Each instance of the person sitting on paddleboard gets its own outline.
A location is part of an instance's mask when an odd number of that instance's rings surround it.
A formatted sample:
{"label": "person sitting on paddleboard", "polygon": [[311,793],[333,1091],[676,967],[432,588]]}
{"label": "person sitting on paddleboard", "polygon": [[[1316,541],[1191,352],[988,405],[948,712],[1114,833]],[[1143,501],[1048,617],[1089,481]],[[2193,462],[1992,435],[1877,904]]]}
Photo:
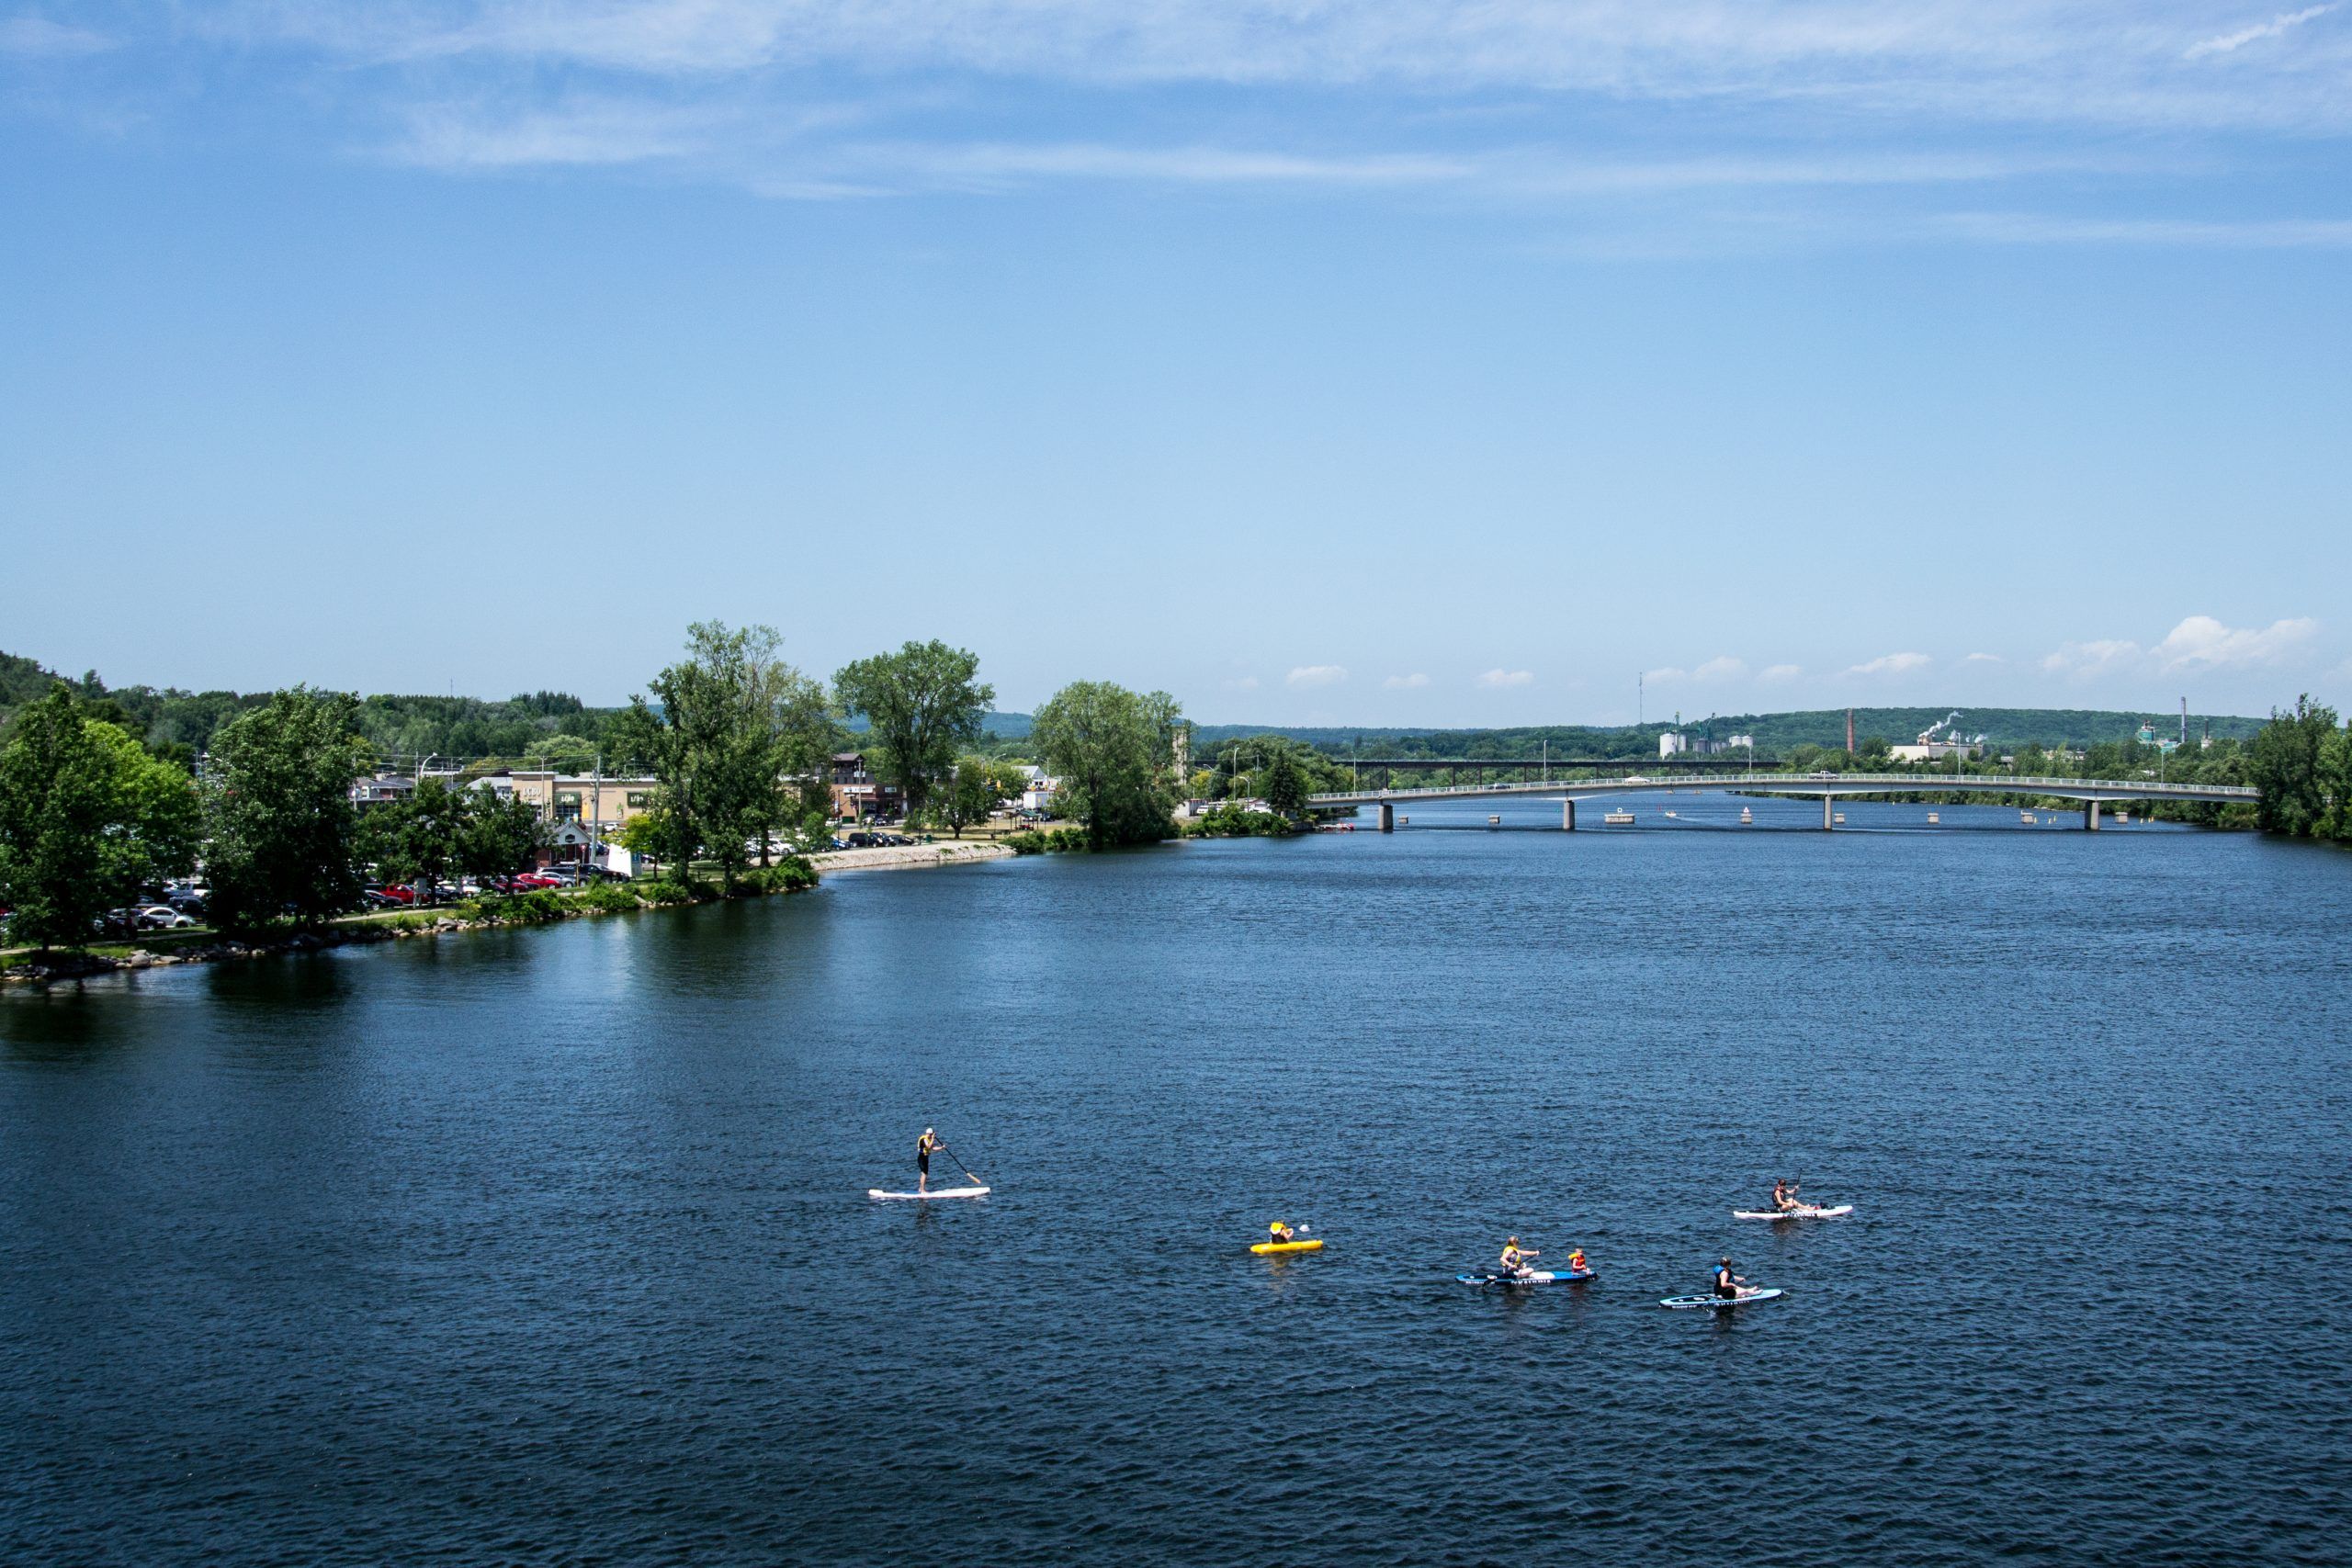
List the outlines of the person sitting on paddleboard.
{"label": "person sitting on paddleboard", "polygon": [[1508,1238],[1500,1255],[1499,1268],[1502,1277],[1512,1279],[1524,1278],[1534,1272],[1525,1260],[1541,1255],[1533,1249],[1521,1249],[1515,1235]]}
{"label": "person sitting on paddleboard", "polygon": [[1581,1273],[1589,1271],[1589,1265],[1584,1251],[1580,1247],[1572,1250],[1567,1258],[1567,1267],[1570,1273]]}
{"label": "person sitting on paddleboard", "polygon": [[1720,1259],[1714,1279],[1713,1292],[1718,1299],[1736,1300],[1746,1280],[1733,1272],[1733,1260],[1726,1256]]}
{"label": "person sitting on paddleboard", "polygon": [[944,1146],[932,1128],[927,1127],[918,1141],[916,1154],[918,1168],[918,1192],[927,1191],[928,1170],[931,1154]]}
{"label": "person sitting on paddleboard", "polygon": [[1294,1241],[1295,1234],[1294,1228],[1280,1221],[1270,1223],[1268,1241],[1276,1244],[1286,1244]]}
{"label": "person sitting on paddleboard", "polygon": [[1774,1182],[1771,1198],[1772,1207],[1776,1212],[1786,1213],[1800,1207],[1800,1202],[1796,1196],[1798,1185],[1781,1179]]}

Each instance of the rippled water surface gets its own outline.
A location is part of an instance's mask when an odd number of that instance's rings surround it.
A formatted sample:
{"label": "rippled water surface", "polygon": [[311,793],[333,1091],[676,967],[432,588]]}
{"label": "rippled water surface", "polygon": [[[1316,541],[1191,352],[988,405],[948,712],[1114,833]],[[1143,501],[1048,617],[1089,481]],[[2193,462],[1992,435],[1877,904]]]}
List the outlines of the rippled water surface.
{"label": "rippled water surface", "polygon": [[[0,1001],[0,1559],[17,1563],[1465,1563],[1574,1553],[1607,1562],[2339,1562],[2352,1428],[2346,1054],[2352,1032],[2352,857],[2235,836],[2019,829],[2015,810],[1951,807],[1931,834],[1916,808],[1849,807],[1854,832],[1779,832],[1819,807],[1760,804],[1756,829],[1690,796],[1642,802],[1635,831],[1487,831],[1473,808],[1423,809],[1410,829],[835,877],[809,897],[145,976]],[[1555,1259],[1581,1243],[1600,1280],[1506,1295],[1453,1282],[1513,1231]],[[998,1190],[923,1210],[863,1196],[911,1182],[910,1143],[928,1122]],[[1727,1314],[1660,1311],[1725,1251],[1785,1298]],[[1860,1208],[1850,1220],[1782,1228],[1733,1221],[1780,1174]],[[1328,1249],[1280,1262],[1244,1250],[1271,1218],[1310,1224]]]}

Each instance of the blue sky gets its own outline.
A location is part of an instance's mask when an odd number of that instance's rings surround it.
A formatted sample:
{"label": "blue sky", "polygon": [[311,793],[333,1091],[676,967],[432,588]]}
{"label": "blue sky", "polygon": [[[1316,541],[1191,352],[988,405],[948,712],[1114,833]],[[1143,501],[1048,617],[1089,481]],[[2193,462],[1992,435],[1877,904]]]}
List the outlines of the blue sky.
{"label": "blue sky", "polygon": [[119,681],[499,694],[549,685],[615,702],[673,653],[688,619],[773,622],[813,671],[917,636],[973,647],[1011,708],[1081,676],[1170,690],[1204,721],[1459,724],[1630,720],[1642,671],[1651,716],[1893,701],[2260,712],[2303,691],[2351,700],[2352,4],[837,4],[703,0],[34,6],[0,4],[0,647]]}

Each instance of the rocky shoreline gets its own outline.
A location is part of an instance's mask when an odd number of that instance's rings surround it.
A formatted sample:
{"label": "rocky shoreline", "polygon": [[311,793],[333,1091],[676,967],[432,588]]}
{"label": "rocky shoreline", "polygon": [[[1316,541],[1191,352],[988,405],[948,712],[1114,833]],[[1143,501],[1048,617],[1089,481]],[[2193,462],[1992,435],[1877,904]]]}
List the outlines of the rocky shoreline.
{"label": "rocky shoreline", "polygon": [[948,843],[826,852],[807,857],[820,872],[863,869],[893,869],[968,863],[1014,857],[1016,852],[1001,843]]}
{"label": "rocky shoreline", "polygon": [[[225,938],[202,945],[160,952],[141,950],[119,956],[59,951],[43,960],[23,960],[0,970],[0,985],[40,985],[96,977],[110,974],[319,951],[335,947],[545,923],[628,910],[568,905],[553,915],[528,920],[494,918],[468,919],[452,910],[426,919],[414,913],[388,919],[356,920],[277,939],[245,941]],[[807,857],[819,870],[898,869],[1012,858],[1015,852],[1000,844],[961,842],[831,852]]]}

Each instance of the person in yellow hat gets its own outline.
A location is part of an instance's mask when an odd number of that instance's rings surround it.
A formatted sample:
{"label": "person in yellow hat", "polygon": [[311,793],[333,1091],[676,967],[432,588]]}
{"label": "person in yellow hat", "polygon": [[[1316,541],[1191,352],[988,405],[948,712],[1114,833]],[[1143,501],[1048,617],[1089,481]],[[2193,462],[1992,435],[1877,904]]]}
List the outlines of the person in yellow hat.
{"label": "person in yellow hat", "polygon": [[916,1155],[918,1168],[918,1193],[926,1191],[930,1159],[932,1154],[944,1147],[932,1127],[926,1127],[918,1141]]}
{"label": "person in yellow hat", "polygon": [[1278,1220],[1270,1224],[1267,1240],[1273,1244],[1286,1244],[1294,1241],[1295,1235],[1294,1228]]}

